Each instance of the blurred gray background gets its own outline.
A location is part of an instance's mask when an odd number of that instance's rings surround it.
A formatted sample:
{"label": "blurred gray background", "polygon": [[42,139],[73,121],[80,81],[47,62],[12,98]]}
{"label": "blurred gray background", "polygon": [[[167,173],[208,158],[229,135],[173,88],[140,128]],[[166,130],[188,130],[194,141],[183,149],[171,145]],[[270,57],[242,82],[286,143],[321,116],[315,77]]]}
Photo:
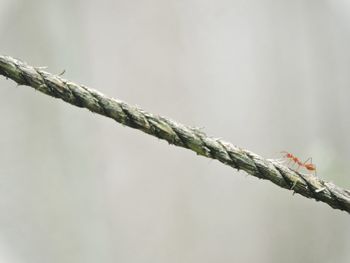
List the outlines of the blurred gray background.
{"label": "blurred gray background", "polygon": [[[175,1],[154,0],[146,1],[0,0],[0,53],[17,57],[35,66],[48,66],[47,71],[58,74],[66,69],[65,78],[88,86],[154,113],[170,117],[185,124],[200,127],[210,135],[221,138],[268,158],[281,158],[280,150],[288,150],[303,159],[312,156],[320,177],[349,189],[350,127],[349,115],[350,81],[350,1],[299,1],[223,0],[213,1],[185,0]],[[135,130],[123,127],[111,120],[72,106],[0,77],[0,262],[285,262],[350,262],[350,219],[348,214],[332,209],[324,204],[295,195],[268,182],[259,180],[183,149],[175,147]]]}

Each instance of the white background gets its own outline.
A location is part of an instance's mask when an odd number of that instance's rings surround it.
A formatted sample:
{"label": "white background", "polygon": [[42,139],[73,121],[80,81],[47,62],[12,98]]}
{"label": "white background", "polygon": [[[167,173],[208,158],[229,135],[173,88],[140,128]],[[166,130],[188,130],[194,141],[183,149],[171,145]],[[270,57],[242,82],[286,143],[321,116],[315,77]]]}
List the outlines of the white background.
{"label": "white background", "polygon": [[[17,57],[35,66],[48,66],[47,71],[58,74],[66,69],[65,78],[88,86],[156,114],[167,116],[188,125],[200,127],[210,135],[221,138],[268,158],[281,158],[280,150],[288,150],[303,159],[312,156],[320,177],[350,189],[349,165],[350,151],[349,99],[350,95],[350,4],[346,1],[316,1],[220,0],[216,1],[182,0],[97,1],[0,0],[0,53]],[[175,147],[135,130],[121,126],[113,121],[49,97],[25,86],[17,87],[13,82],[0,77],[0,262],[175,262],[336,262],[350,262],[350,219],[348,214],[280,188],[267,181],[259,180],[183,149]]]}

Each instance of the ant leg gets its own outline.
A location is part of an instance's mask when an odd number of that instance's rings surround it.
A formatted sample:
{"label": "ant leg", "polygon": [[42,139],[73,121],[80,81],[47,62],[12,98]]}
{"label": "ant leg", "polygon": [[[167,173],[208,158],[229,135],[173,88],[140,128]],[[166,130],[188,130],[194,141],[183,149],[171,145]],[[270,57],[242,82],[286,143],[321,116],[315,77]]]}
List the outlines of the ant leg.
{"label": "ant leg", "polygon": [[310,160],[311,165],[312,163],[312,157],[310,157],[303,163],[304,165]]}
{"label": "ant leg", "polygon": [[[293,170],[293,168],[295,164],[295,162],[293,161],[289,161],[288,166],[289,169]],[[291,164],[290,165],[290,163],[291,163]]]}
{"label": "ant leg", "polygon": [[301,161],[299,160],[296,161],[297,167],[296,171],[298,171],[301,166],[303,166],[303,163],[299,162]]}

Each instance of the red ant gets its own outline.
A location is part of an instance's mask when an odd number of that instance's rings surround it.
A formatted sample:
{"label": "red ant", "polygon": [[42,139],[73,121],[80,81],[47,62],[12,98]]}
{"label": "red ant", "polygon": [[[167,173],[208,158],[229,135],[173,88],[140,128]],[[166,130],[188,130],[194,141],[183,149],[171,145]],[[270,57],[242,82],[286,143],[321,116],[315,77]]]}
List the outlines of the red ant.
{"label": "red ant", "polygon": [[[316,176],[316,167],[312,162],[312,158],[308,158],[305,162],[301,162],[299,158],[298,158],[292,154],[285,151],[283,151],[284,155],[283,157],[289,159],[289,161],[291,161],[297,164],[298,166],[297,170],[296,171],[301,167],[303,167],[309,171],[314,172]],[[309,163],[307,162],[310,161]]]}

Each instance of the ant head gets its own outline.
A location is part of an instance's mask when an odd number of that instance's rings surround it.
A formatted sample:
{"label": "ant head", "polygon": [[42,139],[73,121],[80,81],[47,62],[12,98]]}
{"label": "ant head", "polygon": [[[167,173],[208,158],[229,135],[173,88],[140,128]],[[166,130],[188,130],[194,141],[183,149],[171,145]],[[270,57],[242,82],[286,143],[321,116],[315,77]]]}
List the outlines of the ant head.
{"label": "ant head", "polygon": [[281,151],[282,154],[284,154],[284,157],[289,158],[293,158],[293,155],[292,154],[285,151]]}

